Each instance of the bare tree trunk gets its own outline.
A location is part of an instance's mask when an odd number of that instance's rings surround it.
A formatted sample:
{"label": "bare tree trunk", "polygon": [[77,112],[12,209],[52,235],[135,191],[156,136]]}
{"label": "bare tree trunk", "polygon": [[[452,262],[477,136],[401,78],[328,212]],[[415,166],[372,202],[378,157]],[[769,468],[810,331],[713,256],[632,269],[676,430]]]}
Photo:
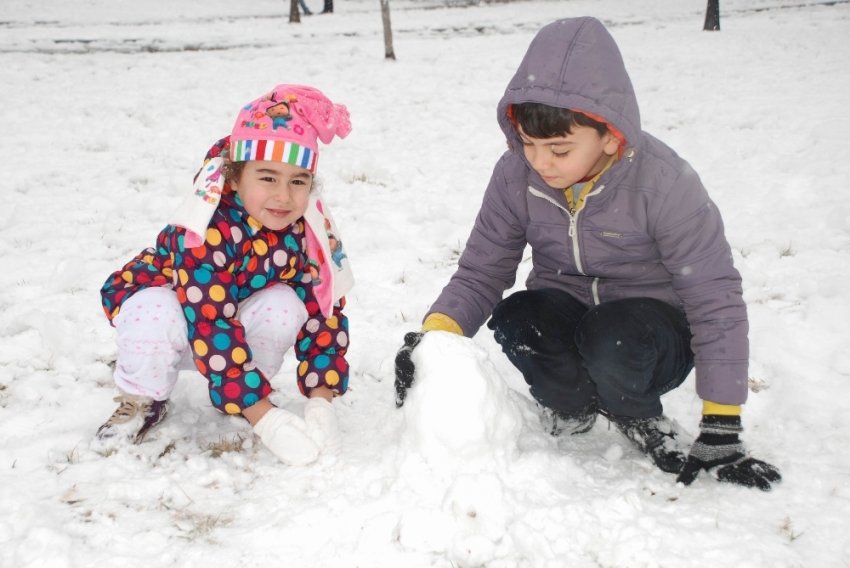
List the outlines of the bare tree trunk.
{"label": "bare tree trunk", "polygon": [[704,31],[720,31],[720,13],[719,0],[708,0],[705,20],[704,27]]}
{"label": "bare tree trunk", "polygon": [[389,6],[389,0],[380,0],[383,24],[385,51],[385,58],[395,60],[396,58],[394,53],[392,35]]}
{"label": "bare tree trunk", "polygon": [[290,10],[289,23],[300,23],[300,18],[298,0],[290,0]]}

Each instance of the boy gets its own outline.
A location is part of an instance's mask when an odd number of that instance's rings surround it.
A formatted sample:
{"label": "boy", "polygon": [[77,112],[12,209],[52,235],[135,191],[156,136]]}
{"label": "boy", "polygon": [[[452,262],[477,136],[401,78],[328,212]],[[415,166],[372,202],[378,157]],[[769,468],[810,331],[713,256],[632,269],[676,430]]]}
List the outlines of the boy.
{"label": "boy", "polygon": [[[427,314],[420,333],[408,333],[396,360],[397,405],[401,406],[413,378],[412,352],[424,332],[440,329],[472,337],[485,320],[510,361],[522,372],[552,434],[580,434],[591,429],[598,413],[604,415],[663,471],[679,474],[677,479],[689,485],[703,469],[722,480],[765,490],[781,478],[775,466],[747,457],[739,438],[741,406],[747,398],[748,325],[739,272],[735,269],[720,215],[692,168],[666,145],[641,130],[636,97],[617,46],[605,27],[592,17],[556,21],[539,31],[499,104],[498,119],[510,147],[497,164],[456,273]],[[697,392],[704,401],[700,435],[689,450],[676,443],[677,427],[663,413],[659,396],[680,385],[696,366]],[[525,245],[531,245],[533,266],[524,290],[502,299],[503,291],[513,285]]]}

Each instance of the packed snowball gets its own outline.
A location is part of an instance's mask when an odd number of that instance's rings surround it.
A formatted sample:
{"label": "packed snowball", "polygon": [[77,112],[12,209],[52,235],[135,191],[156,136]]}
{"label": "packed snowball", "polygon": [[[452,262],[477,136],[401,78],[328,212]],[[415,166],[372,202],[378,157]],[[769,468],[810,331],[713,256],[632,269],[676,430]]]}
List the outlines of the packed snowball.
{"label": "packed snowball", "polygon": [[414,447],[432,467],[445,463],[463,462],[469,467],[482,462],[508,462],[515,454],[522,423],[519,409],[509,396],[508,388],[489,358],[487,352],[470,339],[446,332],[428,332],[413,353],[412,360],[416,367],[416,376],[404,407],[406,432]]}

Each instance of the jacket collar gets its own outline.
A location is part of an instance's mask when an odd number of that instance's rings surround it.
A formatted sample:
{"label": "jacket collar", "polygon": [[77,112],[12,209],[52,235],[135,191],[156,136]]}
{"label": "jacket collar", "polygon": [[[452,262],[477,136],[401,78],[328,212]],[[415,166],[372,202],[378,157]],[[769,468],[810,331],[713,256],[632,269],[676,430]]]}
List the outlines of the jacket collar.
{"label": "jacket collar", "polygon": [[[615,162],[611,167],[604,171],[595,184],[595,192],[602,193],[608,188],[619,184],[627,174],[633,164],[637,152],[637,148],[629,147],[624,152],[623,157]],[[532,187],[539,192],[543,193],[566,209],[568,209],[568,205],[565,197],[564,190],[554,189],[544,182],[539,173],[530,167],[522,155],[523,162],[528,169],[528,186]]]}

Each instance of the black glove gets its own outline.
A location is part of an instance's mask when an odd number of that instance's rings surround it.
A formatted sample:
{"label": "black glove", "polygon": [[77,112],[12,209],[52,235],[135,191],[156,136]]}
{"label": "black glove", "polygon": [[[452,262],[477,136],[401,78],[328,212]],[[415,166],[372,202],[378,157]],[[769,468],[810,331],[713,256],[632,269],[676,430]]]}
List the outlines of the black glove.
{"label": "black glove", "polygon": [[702,470],[710,471],[716,469],[716,478],[720,481],[733,483],[749,487],[757,487],[765,492],[771,489],[771,482],[781,481],[781,476],[777,468],[760,460],[746,457],[746,453],[738,435],[743,430],[739,416],[705,415],[700,424],[700,434],[692,446],[687,459],[676,480],[687,485],[691,484]]}
{"label": "black glove", "polygon": [[408,332],[404,338],[404,345],[397,353],[395,360],[395,378],[396,400],[396,407],[402,407],[406,395],[407,389],[411,387],[414,379],[415,367],[411,360],[411,356],[414,348],[418,345],[425,333],[413,332]]}

